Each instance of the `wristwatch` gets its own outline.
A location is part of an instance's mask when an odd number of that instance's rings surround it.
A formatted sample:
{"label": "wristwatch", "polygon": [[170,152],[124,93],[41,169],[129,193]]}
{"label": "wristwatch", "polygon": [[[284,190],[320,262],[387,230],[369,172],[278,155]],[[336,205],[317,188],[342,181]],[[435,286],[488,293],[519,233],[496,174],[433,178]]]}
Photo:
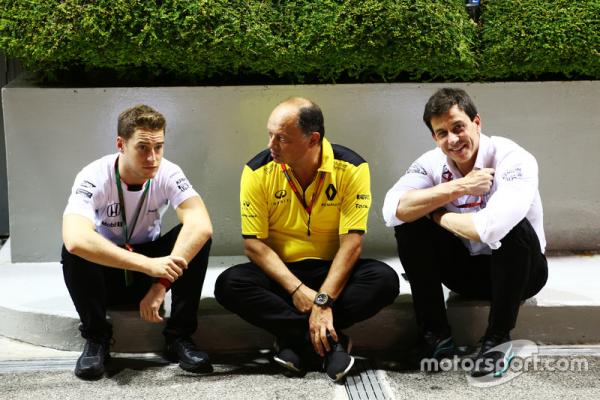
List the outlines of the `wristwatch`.
{"label": "wristwatch", "polygon": [[316,295],[314,300],[314,304],[321,307],[330,307],[333,305],[334,299],[330,297],[327,293],[321,292]]}

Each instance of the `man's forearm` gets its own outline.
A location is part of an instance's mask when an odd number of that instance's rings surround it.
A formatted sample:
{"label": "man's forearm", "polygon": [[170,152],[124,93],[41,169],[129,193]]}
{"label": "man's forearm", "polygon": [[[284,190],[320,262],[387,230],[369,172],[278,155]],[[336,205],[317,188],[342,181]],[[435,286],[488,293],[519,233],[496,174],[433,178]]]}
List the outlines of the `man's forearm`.
{"label": "man's forearm", "polygon": [[397,207],[396,214],[397,218],[405,222],[412,222],[426,215],[463,195],[464,191],[458,180],[440,184],[426,189],[417,189],[407,191],[401,198]]}
{"label": "man's forearm", "polygon": [[173,255],[182,257],[189,263],[198,253],[210,238],[211,236],[211,230],[199,222],[187,222],[183,224],[170,255]]}
{"label": "man's forearm", "polygon": [[479,234],[477,231],[473,222],[472,213],[466,213],[464,214],[448,212],[444,210],[441,210],[433,214],[433,220],[445,229],[463,238],[475,241],[481,241]]}
{"label": "man's forearm", "polygon": [[250,260],[259,266],[268,277],[276,282],[290,294],[296,289],[301,282],[289,269],[277,254],[268,246],[258,239],[245,239],[245,251]]}
{"label": "man's forearm", "polygon": [[320,288],[320,292],[326,293],[333,298],[337,299],[343,290],[351,274],[353,268],[361,253],[362,235],[354,232],[340,237],[340,247],[337,252],[332,263],[327,276]]}

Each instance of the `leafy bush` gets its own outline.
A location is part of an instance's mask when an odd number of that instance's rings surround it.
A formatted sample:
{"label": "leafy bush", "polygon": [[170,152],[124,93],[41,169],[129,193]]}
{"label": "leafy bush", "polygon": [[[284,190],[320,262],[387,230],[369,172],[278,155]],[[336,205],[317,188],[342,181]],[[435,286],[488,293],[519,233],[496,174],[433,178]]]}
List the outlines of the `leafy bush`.
{"label": "leafy bush", "polygon": [[537,77],[549,74],[596,78],[600,76],[598,22],[600,0],[574,1],[556,0],[508,0],[484,2],[482,25],[478,27],[467,15],[463,0],[436,1],[426,0],[88,0],[0,0],[0,51],[23,61],[28,70],[35,72],[44,80],[105,79],[106,83],[181,83],[190,84],[341,82],[484,80]]}
{"label": "leafy bush", "polygon": [[600,0],[509,0],[486,2],[482,20],[481,72],[484,77],[496,79],[515,78],[536,78],[548,75],[555,76],[600,78]]}
{"label": "leafy bush", "polygon": [[242,0],[98,0],[94,1],[78,0],[4,0],[0,22],[0,47],[10,56],[21,59],[28,69],[48,78],[63,70],[115,71],[125,77],[146,76],[166,76],[191,81],[216,80],[230,80],[234,77],[262,77],[290,82],[351,80],[382,81],[406,77],[417,79],[469,79],[474,71],[475,61],[471,50],[476,36],[476,27],[466,16],[462,0],[435,2],[424,0],[351,0],[347,1],[325,0],[292,1]]}

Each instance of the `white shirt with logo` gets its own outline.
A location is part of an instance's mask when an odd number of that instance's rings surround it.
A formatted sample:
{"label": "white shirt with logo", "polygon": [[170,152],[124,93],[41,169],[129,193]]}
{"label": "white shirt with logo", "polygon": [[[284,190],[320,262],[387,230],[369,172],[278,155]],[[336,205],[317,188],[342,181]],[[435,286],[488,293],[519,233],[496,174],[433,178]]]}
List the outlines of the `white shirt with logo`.
{"label": "white shirt with logo", "polygon": [[[121,207],[116,183],[115,168],[115,163],[119,153],[115,153],[101,158],[85,166],[77,175],[63,215],[74,214],[82,215],[95,223],[97,232],[117,245],[121,245],[125,242],[122,226]],[[187,199],[198,195],[191,185],[179,166],[163,158],[156,175],[151,181],[146,198],[143,203],[133,233],[131,229],[135,212],[143,195],[145,186],[140,191],[129,191],[126,184],[122,181],[123,195],[125,204],[126,218],[130,236],[129,244],[138,244],[156,240],[160,236],[161,220],[170,203],[175,209]]]}
{"label": "white shirt with logo", "polygon": [[[492,249],[498,249],[501,245],[500,240],[506,236],[512,228],[525,218],[530,222],[538,237],[542,252],[545,251],[546,242],[543,226],[543,210],[538,187],[538,166],[535,157],[510,139],[499,137],[490,137],[480,134],[479,148],[474,169],[495,168],[495,174],[490,192],[483,196],[464,196],[444,206],[448,211],[458,213],[474,213],[473,222],[482,242],[461,239],[472,255],[491,254]],[[387,227],[397,226],[405,223],[395,216],[400,199],[408,190],[428,188],[463,176],[453,163],[440,149],[436,148],[425,153],[412,164],[405,173],[387,193],[382,211]],[[480,203],[476,206],[465,206]]]}

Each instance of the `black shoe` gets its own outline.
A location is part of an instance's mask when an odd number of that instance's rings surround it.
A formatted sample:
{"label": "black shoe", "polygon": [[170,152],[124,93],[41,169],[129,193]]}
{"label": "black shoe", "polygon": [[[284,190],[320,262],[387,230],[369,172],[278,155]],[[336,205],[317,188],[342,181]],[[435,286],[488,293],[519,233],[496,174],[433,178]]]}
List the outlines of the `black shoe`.
{"label": "black shoe", "polygon": [[481,340],[482,343],[481,348],[473,363],[474,367],[471,373],[471,377],[481,377],[491,374],[495,377],[499,377],[506,373],[514,356],[510,337],[507,332],[502,334],[486,334]]}
{"label": "black shoe", "polygon": [[204,352],[199,350],[189,337],[181,337],[176,339],[172,342],[166,345],[164,354],[166,359],[172,362],[179,362],[179,367],[186,371],[196,373],[208,373],[213,372],[213,368],[210,362],[208,355]]}
{"label": "black shoe", "polygon": [[81,356],[78,358],[74,372],[75,375],[80,378],[89,380],[98,379],[104,374],[105,370],[104,364],[110,359],[109,350],[109,345],[107,341],[101,341],[93,339],[87,339]]}
{"label": "black shoe", "polygon": [[273,361],[284,368],[295,376],[304,376],[306,373],[300,354],[302,353],[301,344],[291,342],[283,338],[277,338],[274,346],[275,348],[275,354],[273,357]]}
{"label": "black shoe", "polygon": [[424,334],[422,338],[422,358],[432,358],[437,360],[441,360],[447,358],[451,358],[454,356],[459,354],[460,352],[456,346],[451,335],[437,335],[434,333],[429,331]]}
{"label": "black shoe", "polygon": [[326,354],[324,362],[324,368],[327,374],[333,381],[338,382],[344,379],[354,364],[354,358],[349,355],[352,345],[350,338],[344,334],[338,333],[339,342],[335,342],[331,336],[327,335],[332,350]]}

